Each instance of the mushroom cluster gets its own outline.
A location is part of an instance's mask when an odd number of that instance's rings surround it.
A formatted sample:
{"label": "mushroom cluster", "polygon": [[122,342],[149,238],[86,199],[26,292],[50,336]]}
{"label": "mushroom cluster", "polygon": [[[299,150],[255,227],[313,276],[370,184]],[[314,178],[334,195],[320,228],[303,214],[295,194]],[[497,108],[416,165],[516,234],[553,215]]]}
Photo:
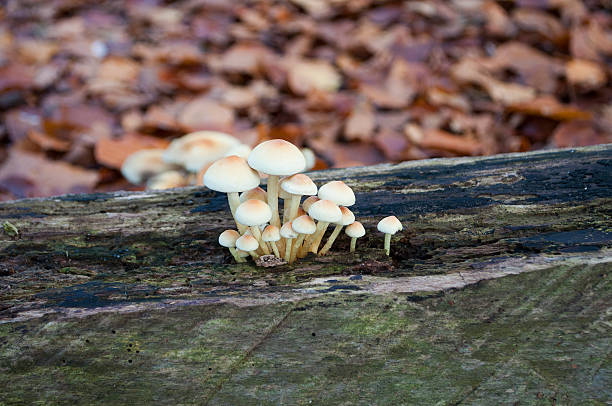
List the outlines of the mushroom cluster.
{"label": "mushroom cluster", "polygon": [[[237,138],[225,133],[214,131],[197,131],[173,140],[166,149],[144,149],[131,154],[124,162],[121,168],[122,175],[132,184],[146,184],[147,189],[166,189],[196,184],[200,184],[202,176],[213,162],[221,158],[235,155],[246,159],[251,152],[251,148],[247,145],[241,143]],[[315,160],[314,154],[309,148],[305,148],[301,150],[307,165],[301,170],[309,170],[314,166]]]}
{"label": "mushroom cluster", "polygon": [[[231,155],[217,160],[209,166],[203,176],[203,184],[213,190],[227,194],[230,209],[238,230],[225,230],[219,238],[219,243],[229,249],[237,262],[245,262],[244,257],[250,256],[256,259],[262,255],[273,255],[290,263],[304,257],[310,252],[319,255],[327,254],[345,226],[346,235],[351,238],[350,251],[354,253],[357,239],[365,235],[365,229],[348,207],[355,205],[355,195],[352,189],[342,181],[331,181],[318,188],[311,178],[301,173],[307,166],[304,154],[294,145],[284,140],[274,139],[258,144],[246,158],[236,155]],[[389,256],[390,236],[402,228],[401,223],[394,216],[382,219],[378,227],[385,235],[385,249]],[[267,175],[267,192],[260,188],[260,174]],[[335,227],[320,250],[321,243],[330,224]],[[282,223],[279,205],[279,198],[283,199]]]}

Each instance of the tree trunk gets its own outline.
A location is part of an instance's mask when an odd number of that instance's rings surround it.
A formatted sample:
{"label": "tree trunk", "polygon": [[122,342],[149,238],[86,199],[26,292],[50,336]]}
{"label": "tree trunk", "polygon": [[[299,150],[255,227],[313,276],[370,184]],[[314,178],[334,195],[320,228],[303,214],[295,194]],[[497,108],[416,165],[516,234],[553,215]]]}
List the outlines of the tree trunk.
{"label": "tree trunk", "polygon": [[[252,261],[237,265],[228,250],[217,244],[219,232],[234,227],[225,196],[200,187],[160,192],[74,195],[0,203],[3,230],[0,245],[0,404],[58,403],[99,404],[348,404],[492,404],[534,403],[603,404],[611,397],[610,331],[612,216],[612,145],[594,147],[474,158],[442,159],[311,173],[318,186],[329,180],[343,180],[356,191],[357,202],[351,209],[367,229],[354,254],[348,254],[350,239],[342,233],[326,257],[308,256],[291,264],[272,268],[256,267]],[[376,230],[377,221],[390,214],[398,217],[405,228],[392,237],[390,258],[383,251],[384,235]]]}

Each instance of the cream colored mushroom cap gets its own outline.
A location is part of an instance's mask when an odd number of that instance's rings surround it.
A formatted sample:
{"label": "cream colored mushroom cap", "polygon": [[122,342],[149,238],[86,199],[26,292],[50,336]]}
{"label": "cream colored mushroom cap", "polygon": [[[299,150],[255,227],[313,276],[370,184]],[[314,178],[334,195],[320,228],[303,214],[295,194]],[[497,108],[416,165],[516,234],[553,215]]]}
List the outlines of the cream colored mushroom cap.
{"label": "cream colored mushroom cap", "polygon": [[288,193],[295,195],[309,195],[309,196],[317,194],[317,186],[307,175],[301,174],[296,174],[286,179],[281,185],[281,189]]}
{"label": "cream colored mushroom cap", "polygon": [[349,237],[354,238],[359,238],[365,235],[365,230],[363,226],[359,221],[355,221],[346,227],[345,232]]}
{"label": "cream colored mushroom cap", "polygon": [[350,187],[346,185],[343,181],[332,181],[327,183],[319,188],[318,197],[321,199],[330,200],[338,205],[343,206],[352,206],[355,202],[355,197],[354,193]]}
{"label": "cream colored mushroom cap", "polygon": [[312,204],[320,200],[317,196],[311,196],[307,198],[306,198],[302,204],[303,210],[307,212]]}
{"label": "cream colored mushroom cap", "polygon": [[145,149],[132,153],[123,163],[121,169],[122,174],[130,183],[137,184],[141,184],[142,183],[152,176],[164,172],[175,169],[175,166],[164,162],[162,158],[164,151],[163,149]]}
{"label": "cream colored mushroom cap", "polygon": [[342,213],[339,207],[333,202],[329,200],[319,200],[311,205],[307,213],[314,219],[325,222],[331,223],[335,223],[339,221],[342,217]]}
{"label": "cream colored mushroom cap", "polygon": [[309,148],[302,148],[301,151],[305,158],[305,161],[306,165],[304,170],[307,171],[311,170],[315,165],[316,163],[316,157],[313,151]]}
{"label": "cream colored mushroom cap", "polygon": [[250,199],[238,206],[235,212],[235,219],[240,223],[249,226],[257,226],[268,222],[272,217],[272,212],[268,204],[260,200],[254,199]]}
{"label": "cream colored mushroom cap", "polygon": [[394,216],[389,216],[384,218],[378,223],[377,228],[380,232],[387,234],[394,234],[398,231],[403,229],[401,222]]}
{"label": "cream colored mushroom cap", "polygon": [[352,224],[355,220],[355,217],[352,211],[347,208],[342,206],[340,210],[342,214],[342,218],[335,224],[339,224],[345,226]]}
{"label": "cream colored mushroom cap", "polygon": [[211,165],[205,173],[203,177],[203,181],[204,185],[213,190],[226,193],[235,192],[241,192],[252,189],[258,186],[260,182],[259,174],[248,166],[247,162],[243,158],[233,155],[218,160]]}
{"label": "cream colored mushroom cap", "polygon": [[166,171],[158,174],[150,178],[147,182],[147,190],[160,190],[173,188],[184,187],[188,185],[188,180],[184,174],[178,171]]}
{"label": "cream colored mushroom cap", "polygon": [[236,244],[236,240],[241,236],[238,232],[234,230],[229,229],[224,231],[219,235],[219,240],[218,238],[219,243],[221,246],[230,248],[231,247],[235,247]]}
{"label": "cream colored mushroom cap", "polygon": [[279,180],[279,198],[284,199],[291,199],[291,194],[287,192],[282,188],[282,184],[290,178],[291,177],[285,177]]}
{"label": "cream colored mushroom cap", "polygon": [[230,148],[228,152],[224,156],[236,155],[241,157],[245,159],[245,161],[252,150],[248,145],[244,144],[239,144]]}
{"label": "cream colored mushroom cap", "polygon": [[221,132],[211,131],[198,131],[173,140],[164,152],[163,157],[165,162],[181,165],[191,172],[197,172],[210,163],[225,156],[231,149],[240,145],[240,141],[232,136]]}
{"label": "cream colored mushroom cap", "polygon": [[300,234],[313,234],[316,230],[316,224],[309,215],[303,215],[296,218],[292,221],[292,227],[294,231]]}
{"label": "cream colored mushroom cap", "polygon": [[262,235],[262,240],[267,242],[272,241],[279,241],[281,237],[279,228],[273,225],[269,225],[263,230]]}
{"label": "cream colored mushroom cap", "polygon": [[304,170],[305,166],[305,158],[299,149],[294,145],[284,140],[278,139],[274,139],[262,143],[256,146],[249,155],[248,162],[251,167],[266,174],[280,176],[292,175]]}
{"label": "cream colored mushroom cap", "polygon": [[248,252],[249,251],[256,251],[259,246],[259,244],[256,238],[251,235],[244,234],[236,240],[236,247],[240,249]]}
{"label": "cream colored mushroom cap", "polygon": [[292,239],[293,239],[298,237],[298,235],[292,226],[292,222],[287,222],[282,226],[280,230],[280,234],[283,238]]}
{"label": "cream colored mushroom cap", "polygon": [[267,194],[265,190],[264,191],[261,187],[258,187],[242,192],[239,197],[241,203],[251,199],[255,199],[267,202]]}

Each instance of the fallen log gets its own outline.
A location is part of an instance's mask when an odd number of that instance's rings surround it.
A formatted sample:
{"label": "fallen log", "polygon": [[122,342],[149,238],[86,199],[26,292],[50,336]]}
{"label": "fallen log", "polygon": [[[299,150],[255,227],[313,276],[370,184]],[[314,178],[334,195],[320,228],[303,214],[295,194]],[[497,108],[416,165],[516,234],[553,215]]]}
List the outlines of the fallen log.
{"label": "fallen log", "polygon": [[[227,250],[216,244],[219,233],[233,224],[225,196],[200,187],[157,192],[72,195],[1,203],[0,274],[0,404],[60,403],[205,404],[451,404],[469,403],[500,404],[549,402],[604,404],[611,395],[610,332],[612,216],[612,144],[594,147],[472,158],[442,159],[317,172],[311,175],[317,184],[340,178],[354,189],[358,200],[353,211],[368,233],[358,241],[355,255],[348,253],[349,239],[343,234],[326,257],[309,256],[293,264],[267,268],[235,263]],[[376,231],[376,222],[386,215],[396,215],[405,226],[392,240],[390,258],[383,253],[383,235]]]}

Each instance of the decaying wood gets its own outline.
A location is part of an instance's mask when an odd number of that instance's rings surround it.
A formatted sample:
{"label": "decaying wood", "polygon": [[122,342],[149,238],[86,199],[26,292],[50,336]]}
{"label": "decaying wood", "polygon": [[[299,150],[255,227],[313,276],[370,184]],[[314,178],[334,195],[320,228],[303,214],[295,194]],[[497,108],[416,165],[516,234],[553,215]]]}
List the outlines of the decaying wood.
{"label": "decaying wood", "polygon": [[[198,187],[163,192],[75,195],[1,203],[0,210],[4,229],[0,243],[0,369],[0,403],[65,402],[99,403],[270,404],[346,403],[351,404],[511,404],[516,401],[603,404],[610,396],[610,282],[612,235],[612,145],[586,148],[478,158],[445,159],[312,173],[315,183],[341,178],[355,190],[358,199],[353,211],[368,233],[358,241],[355,255],[348,255],[349,239],[343,234],[326,257],[309,256],[294,264],[268,268],[234,263],[231,254],[217,244],[217,235],[232,224],[225,196]],[[393,213],[404,223],[404,230],[393,237],[390,259],[384,255],[382,234],[376,231],[377,220]]]}

